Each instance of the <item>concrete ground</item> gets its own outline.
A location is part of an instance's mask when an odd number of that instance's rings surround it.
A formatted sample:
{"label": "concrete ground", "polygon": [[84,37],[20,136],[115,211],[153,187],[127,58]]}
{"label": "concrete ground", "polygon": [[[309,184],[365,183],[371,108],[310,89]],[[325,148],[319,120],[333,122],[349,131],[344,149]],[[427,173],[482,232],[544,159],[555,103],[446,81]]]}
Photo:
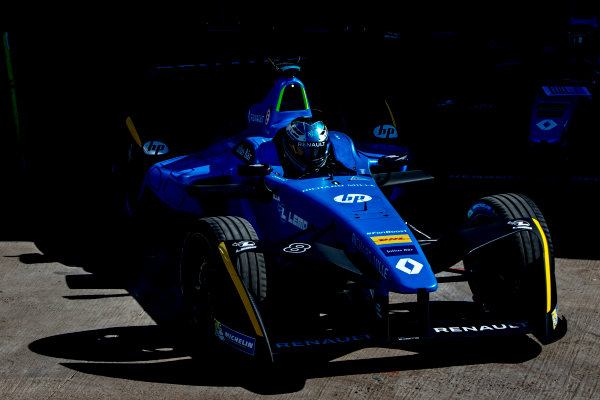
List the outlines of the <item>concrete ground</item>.
{"label": "concrete ground", "polygon": [[[559,294],[559,312],[568,319],[569,331],[561,341],[543,347],[531,337],[459,344],[425,353],[409,346],[401,349],[368,348],[340,355],[331,361],[295,366],[276,377],[245,369],[243,364],[231,365],[212,356],[210,351],[192,360],[181,343],[176,309],[177,295],[173,261],[157,255],[142,256],[138,259],[108,255],[93,262],[76,263],[43,255],[31,241],[2,241],[0,245],[0,398],[5,399],[250,399],[263,397],[289,399],[341,398],[350,399],[438,399],[449,398],[472,399],[600,399],[600,260],[557,258],[556,271]],[[465,287],[453,287],[437,292],[440,299],[463,294]]]}

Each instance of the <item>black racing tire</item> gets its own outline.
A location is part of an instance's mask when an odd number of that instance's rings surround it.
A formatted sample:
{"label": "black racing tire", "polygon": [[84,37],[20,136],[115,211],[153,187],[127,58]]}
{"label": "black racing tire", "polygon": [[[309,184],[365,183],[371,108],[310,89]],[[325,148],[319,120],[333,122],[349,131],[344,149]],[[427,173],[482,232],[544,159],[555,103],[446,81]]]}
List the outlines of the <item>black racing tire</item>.
{"label": "black racing tire", "polygon": [[[527,317],[538,314],[543,305],[545,297],[543,289],[545,285],[538,284],[544,278],[536,267],[543,256],[543,245],[535,234],[527,232],[517,233],[479,250],[464,260],[464,264],[474,301],[482,305],[485,310],[507,315]],[[521,194],[500,194],[481,198],[470,207],[465,224],[467,228],[522,218],[533,218],[538,221],[547,239],[549,257],[553,258],[553,245],[546,221],[536,204],[529,198]]]}
{"label": "black racing tire", "polygon": [[[199,333],[210,334],[214,329],[213,308],[211,297],[219,288],[215,287],[218,280],[214,278],[218,272],[223,270],[223,262],[218,249],[218,244],[226,240],[258,240],[258,236],[250,223],[242,218],[230,216],[223,217],[208,217],[199,219],[192,230],[187,235],[182,248],[180,264],[180,280],[183,311],[186,319],[191,326],[198,329]],[[266,297],[267,291],[267,280],[266,265],[263,253],[245,252],[237,257],[238,261],[236,267],[239,276],[256,303],[260,305]]]}

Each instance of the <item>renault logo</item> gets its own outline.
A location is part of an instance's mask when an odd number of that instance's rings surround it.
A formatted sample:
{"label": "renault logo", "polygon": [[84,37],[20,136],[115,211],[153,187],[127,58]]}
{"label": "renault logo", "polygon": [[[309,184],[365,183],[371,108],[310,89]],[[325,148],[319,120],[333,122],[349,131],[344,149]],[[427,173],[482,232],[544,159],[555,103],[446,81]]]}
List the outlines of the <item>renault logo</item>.
{"label": "renault logo", "polygon": [[404,272],[411,275],[415,274],[419,274],[423,266],[424,265],[412,259],[408,258],[404,258],[399,260],[396,266],[396,268],[403,272]]}
{"label": "renault logo", "polygon": [[554,120],[549,119],[545,119],[537,123],[536,126],[540,129],[546,131],[546,130],[550,130],[554,128],[558,125]]}

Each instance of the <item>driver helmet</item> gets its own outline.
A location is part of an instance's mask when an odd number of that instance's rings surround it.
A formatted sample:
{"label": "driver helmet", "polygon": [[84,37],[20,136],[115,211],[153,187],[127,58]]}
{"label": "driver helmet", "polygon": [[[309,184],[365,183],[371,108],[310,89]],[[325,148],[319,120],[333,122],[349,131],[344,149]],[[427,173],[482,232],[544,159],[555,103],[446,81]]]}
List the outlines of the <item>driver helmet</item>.
{"label": "driver helmet", "polygon": [[292,120],[284,129],[282,141],[284,157],[288,160],[292,167],[300,173],[316,173],[324,166],[327,160],[330,145],[327,128],[322,121],[315,120],[311,118],[302,117]]}

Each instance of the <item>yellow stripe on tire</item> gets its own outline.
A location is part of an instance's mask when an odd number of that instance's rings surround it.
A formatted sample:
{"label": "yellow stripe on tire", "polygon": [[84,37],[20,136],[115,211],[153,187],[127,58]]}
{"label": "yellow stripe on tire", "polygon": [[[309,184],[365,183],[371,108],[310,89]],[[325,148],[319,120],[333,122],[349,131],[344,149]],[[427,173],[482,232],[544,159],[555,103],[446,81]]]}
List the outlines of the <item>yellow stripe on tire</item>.
{"label": "yellow stripe on tire", "polygon": [[538,220],[534,218],[532,219],[539,231],[542,239],[543,245],[543,252],[545,273],[546,283],[546,291],[547,313],[551,313],[551,300],[552,296],[551,282],[550,259],[548,243],[546,236]]}
{"label": "yellow stripe on tire", "polygon": [[221,242],[218,247],[222,259],[239,295],[243,303],[245,309],[249,317],[256,334],[261,337],[264,337],[264,335],[257,317],[249,297],[244,286],[237,273],[228,253],[224,242]]}

